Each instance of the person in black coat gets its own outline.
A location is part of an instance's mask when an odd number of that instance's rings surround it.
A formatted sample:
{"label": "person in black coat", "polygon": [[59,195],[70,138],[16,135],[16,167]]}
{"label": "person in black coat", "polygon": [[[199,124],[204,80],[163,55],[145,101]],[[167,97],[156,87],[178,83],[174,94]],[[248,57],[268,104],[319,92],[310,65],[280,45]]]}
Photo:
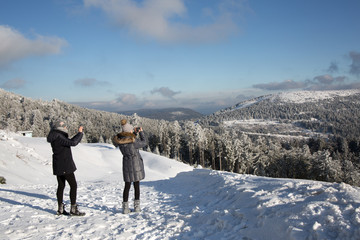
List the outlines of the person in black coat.
{"label": "person in black coat", "polygon": [[82,216],[86,214],[79,211],[76,203],[77,191],[77,184],[76,179],[74,173],[77,169],[72,157],[71,146],[76,146],[81,140],[83,136],[83,127],[81,126],[79,127],[78,132],[73,138],[69,139],[68,134],[67,126],[64,121],[56,121],[52,129],[49,133],[47,137],[47,142],[51,143],[53,154],[53,174],[56,175],[58,184],[57,193],[58,208],[57,215],[69,215],[69,214],[64,208],[63,198],[63,194],[65,187],[65,181],[67,181],[70,187],[70,196],[71,206],[70,213],[71,215]]}
{"label": "person in black coat", "polygon": [[145,172],[144,167],[143,160],[140,154],[139,149],[144,147],[147,145],[147,141],[141,127],[135,128],[128,123],[126,119],[121,120],[122,128],[122,132],[113,137],[113,142],[115,146],[118,146],[123,156],[123,177],[125,184],[123,195],[123,202],[122,206],[124,215],[130,212],[128,204],[128,200],[131,183],[133,183],[135,192],[134,209],[135,212],[141,212],[140,203],[140,180],[145,179]]}

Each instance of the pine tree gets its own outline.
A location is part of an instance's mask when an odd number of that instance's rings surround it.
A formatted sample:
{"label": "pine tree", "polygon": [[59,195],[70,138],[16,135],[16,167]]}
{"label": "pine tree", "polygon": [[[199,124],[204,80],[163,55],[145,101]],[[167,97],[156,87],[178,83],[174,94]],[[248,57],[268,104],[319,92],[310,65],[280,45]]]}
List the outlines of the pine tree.
{"label": "pine tree", "polygon": [[179,160],[180,160],[180,154],[181,140],[181,136],[180,134],[182,131],[181,127],[178,121],[174,121],[171,128],[170,140],[171,142],[171,154],[172,158]]}

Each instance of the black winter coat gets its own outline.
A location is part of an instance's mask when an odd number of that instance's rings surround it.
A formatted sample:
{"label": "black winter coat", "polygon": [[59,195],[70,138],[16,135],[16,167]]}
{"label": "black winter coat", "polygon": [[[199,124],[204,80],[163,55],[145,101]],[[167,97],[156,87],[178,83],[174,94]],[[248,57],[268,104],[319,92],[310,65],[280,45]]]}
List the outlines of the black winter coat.
{"label": "black winter coat", "polygon": [[69,139],[68,137],[68,133],[58,130],[54,129],[50,131],[47,137],[47,142],[51,143],[53,154],[53,174],[58,176],[72,173],[76,171],[76,167],[72,157],[71,146],[76,146],[81,140],[83,136],[83,133],[77,133],[73,138]]}
{"label": "black winter coat", "polygon": [[143,160],[140,154],[139,149],[144,147],[147,145],[147,141],[143,132],[139,132],[140,138],[136,138],[136,134],[125,132],[121,132],[113,138],[113,142],[115,146],[119,146],[119,148],[123,156],[123,178],[125,182],[136,182],[141,180],[145,178],[145,172],[144,167]]}

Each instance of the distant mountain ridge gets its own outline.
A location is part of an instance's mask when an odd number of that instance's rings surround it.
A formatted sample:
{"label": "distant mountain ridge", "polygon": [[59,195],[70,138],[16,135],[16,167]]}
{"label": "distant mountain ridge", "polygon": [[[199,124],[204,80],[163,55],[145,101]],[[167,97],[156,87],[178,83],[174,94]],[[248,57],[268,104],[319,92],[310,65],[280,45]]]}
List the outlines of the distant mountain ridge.
{"label": "distant mountain ridge", "polygon": [[[308,133],[314,133],[336,135],[343,137],[357,138],[360,134],[360,89],[353,90],[331,91],[305,91],[278,93],[262,96],[241,102],[235,105],[216,112],[201,119],[202,126],[208,126],[220,124],[224,124],[230,127],[235,127],[240,131],[248,131],[249,127],[249,120],[258,120],[258,125],[256,128],[252,127],[251,130],[263,134],[273,134],[294,131],[290,134],[298,134],[308,136]],[[277,127],[272,124],[263,124],[266,122],[271,123],[278,122]],[[261,126],[259,126],[261,120]]]}
{"label": "distant mountain ridge", "polygon": [[248,107],[253,104],[267,100],[276,103],[294,103],[296,104],[316,102],[323,100],[330,100],[339,97],[348,97],[354,95],[360,94],[360,89],[354,89],[350,90],[344,90],[322,91],[305,91],[287,92],[283,92],[272,94],[260,96],[255,98],[243,101],[235,105],[221,110],[214,113],[216,115],[226,113],[224,112],[235,110],[241,108]]}
{"label": "distant mountain ridge", "polygon": [[177,120],[177,121],[194,119],[198,119],[204,116],[202,114],[191,109],[185,108],[165,108],[163,109],[143,109],[131,111],[126,111],[118,112],[119,114],[130,115],[136,113],[138,116],[147,118],[161,120],[161,119],[169,121],[173,121]]}

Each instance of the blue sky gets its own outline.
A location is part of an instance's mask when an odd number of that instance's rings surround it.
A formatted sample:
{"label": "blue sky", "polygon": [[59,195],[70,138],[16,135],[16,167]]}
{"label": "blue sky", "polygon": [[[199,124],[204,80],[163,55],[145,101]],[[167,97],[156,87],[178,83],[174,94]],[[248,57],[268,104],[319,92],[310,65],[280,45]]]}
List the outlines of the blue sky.
{"label": "blue sky", "polygon": [[56,99],[89,107],[113,111],[120,111],[149,108],[184,107],[207,113],[233,105],[247,98],[280,91],[350,89],[360,88],[360,1],[356,0],[248,0],[69,0],[0,0],[0,88],[35,99],[51,100]]}

